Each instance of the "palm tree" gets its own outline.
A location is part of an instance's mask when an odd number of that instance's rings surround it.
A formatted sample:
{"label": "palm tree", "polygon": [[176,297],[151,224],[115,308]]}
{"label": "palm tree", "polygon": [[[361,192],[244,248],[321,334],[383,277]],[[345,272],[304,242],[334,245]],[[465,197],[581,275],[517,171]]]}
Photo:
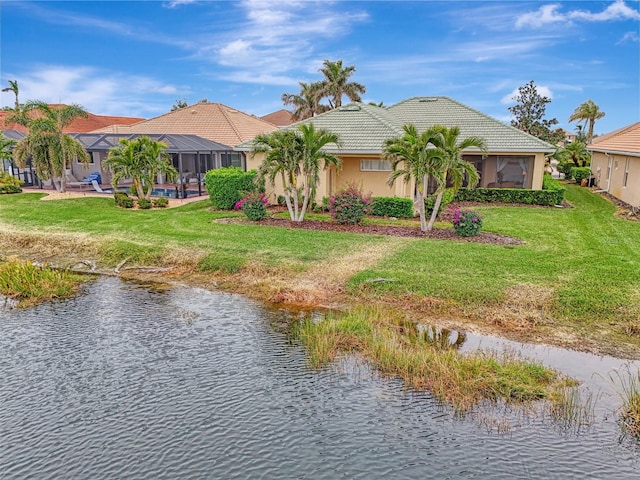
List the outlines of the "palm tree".
{"label": "palm tree", "polygon": [[356,82],[350,82],[349,78],[355,71],[355,66],[342,67],[342,59],[334,62],[328,60],[324,60],[322,69],[318,70],[324,75],[324,79],[320,82],[321,84],[322,97],[329,97],[330,109],[339,108],[342,104],[342,98],[345,94],[351,101],[361,101],[360,94],[364,94],[366,90],[365,86]]}
{"label": "palm tree", "polygon": [[115,189],[123,178],[132,178],[138,198],[150,198],[155,179],[158,173],[166,174],[169,181],[174,181],[178,175],[177,170],[170,164],[168,155],[164,149],[168,148],[166,143],[151,140],[148,136],[141,136],[134,140],[121,139],[118,146],[111,148],[104,164],[114,172],[112,183]]}
{"label": "palm tree", "polygon": [[282,182],[285,194],[285,200],[292,221],[302,222],[310,201],[315,199],[316,190],[320,177],[319,173],[331,165],[340,166],[340,159],[336,156],[322,150],[326,145],[333,143],[339,146],[339,139],[337,135],[323,129],[315,129],[314,124],[303,124],[294,129],[277,131],[257,136],[254,140],[251,155],[254,156],[258,153],[265,153],[265,157],[258,171],[257,183],[267,178],[275,187],[275,179],[279,178]]}
{"label": "palm tree", "polygon": [[298,129],[301,133],[302,139],[302,174],[305,180],[304,198],[301,213],[301,221],[303,219],[310,200],[315,200],[317,186],[320,180],[320,170],[326,170],[331,164],[337,168],[341,165],[340,159],[336,156],[327,152],[321,151],[325,146],[332,143],[340,146],[339,136],[325,129],[316,129],[312,123],[304,125],[300,125]]}
{"label": "palm tree", "polygon": [[577,167],[584,167],[589,165],[591,157],[584,143],[579,141],[575,141],[570,143],[560,150],[559,155],[561,161],[568,162],[572,162]]}
{"label": "palm tree", "polygon": [[413,179],[416,185],[416,193],[414,202],[420,215],[420,225],[423,232],[427,232],[427,226],[425,208],[425,201],[429,180],[433,177],[438,185],[444,184],[446,177],[443,176],[443,163],[442,152],[434,147],[433,143],[438,141],[442,142],[442,130],[432,127],[419,134],[415,126],[411,124],[403,126],[403,136],[386,140],[383,150],[383,157],[391,162],[393,170],[387,183],[392,186],[398,178],[403,177],[407,184]]}
{"label": "palm tree", "polygon": [[15,97],[15,112],[19,111],[20,107],[18,96],[19,92],[19,88],[18,85],[17,80],[8,80],[9,86],[9,87],[4,88],[3,87],[2,92],[7,92],[11,91],[14,93]]}
{"label": "palm tree", "polygon": [[[74,160],[81,161],[86,167],[89,162],[89,156],[83,145],[71,137],[63,133],[64,128],[80,117],[86,118],[88,114],[84,108],[75,104],[56,107],[52,107],[42,101],[29,101],[16,113],[8,117],[7,121],[21,123],[29,128],[29,133],[17,143],[14,149],[14,160],[23,169],[30,156],[37,174],[41,179],[51,179],[54,186],[59,192],[66,192],[66,171]],[[34,118],[28,114],[34,110],[39,114]]]}
{"label": "palm tree", "polygon": [[586,125],[587,127],[587,143],[592,142],[595,121],[604,117],[606,112],[601,111],[598,106],[590,99],[577,107],[569,118],[569,122],[577,121]]}
{"label": "palm tree", "polygon": [[300,145],[301,137],[293,130],[278,130],[271,133],[258,135],[253,142],[252,157],[259,153],[265,153],[265,157],[258,171],[256,182],[260,183],[266,178],[275,187],[276,177],[281,180],[285,195],[285,201],[292,221],[297,221],[299,217],[299,203],[300,193],[298,189],[298,177],[300,173],[300,153],[302,149]]}
{"label": "palm tree", "polygon": [[0,136],[0,160],[7,160],[12,158],[12,150],[16,142],[15,140],[8,138],[2,133]]}
{"label": "palm tree", "polygon": [[299,82],[301,89],[300,94],[293,94],[283,93],[282,100],[285,106],[291,105],[295,107],[292,113],[292,118],[297,121],[306,119],[314,116],[327,110],[328,107],[320,103],[321,95],[320,86],[320,82],[316,82],[309,84],[303,82]]}
{"label": "palm tree", "polygon": [[486,142],[482,137],[472,136],[463,139],[459,139],[460,133],[460,128],[456,126],[449,128],[442,126],[436,126],[434,129],[441,132],[442,136],[437,136],[431,141],[440,151],[441,156],[443,160],[443,166],[442,177],[445,181],[438,185],[436,192],[437,196],[427,230],[431,230],[438,214],[447,180],[451,180],[454,194],[460,189],[466,179],[468,188],[473,188],[479,183],[479,175],[474,165],[467,161],[463,160],[462,155],[464,150],[474,147],[478,148],[485,157],[487,150]]}

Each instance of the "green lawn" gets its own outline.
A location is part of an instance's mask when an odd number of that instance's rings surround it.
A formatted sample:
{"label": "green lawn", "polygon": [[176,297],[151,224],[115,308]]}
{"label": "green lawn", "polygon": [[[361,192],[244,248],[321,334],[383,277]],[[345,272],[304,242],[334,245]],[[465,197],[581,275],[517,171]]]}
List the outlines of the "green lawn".
{"label": "green lawn", "polygon": [[[315,273],[369,247],[384,247],[384,255],[368,266],[356,262],[353,276],[347,282],[347,292],[361,300],[374,299],[385,294],[407,294],[437,297],[466,310],[481,306],[500,306],[509,287],[531,286],[552,292],[551,314],[561,326],[569,326],[580,334],[597,329],[603,335],[639,343],[637,338],[624,338],[624,323],[640,323],[640,223],[614,217],[614,206],[589,190],[568,185],[567,198],[574,209],[489,206],[478,208],[484,218],[485,230],[519,238],[526,243],[515,247],[452,241],[399,239],[378,236],[213,222],[218,218],[239,215],[235,212],[212,212],[207,200],[167,210],[131,211],[116,208],[111,199],[91,198],[40,202],[41,194],[0,195],[0,224],[27,233],[35,231],[77,233],[89,233],[91,237],[105,242],[128,241],[122,247],[125,251],[133,244],[160,252],[176,249],[193,252],[198,258],[222,256],[235,265],[251,262],[299,273],[312,268]],[[380,277],[395,280],[390,282],[367,282]]]}

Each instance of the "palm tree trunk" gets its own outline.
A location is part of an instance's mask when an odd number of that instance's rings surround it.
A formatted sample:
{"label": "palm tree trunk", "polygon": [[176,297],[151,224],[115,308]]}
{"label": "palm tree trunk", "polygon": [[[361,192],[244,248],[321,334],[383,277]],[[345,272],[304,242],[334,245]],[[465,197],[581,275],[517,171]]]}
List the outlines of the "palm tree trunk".
{"label": "palm tree trunk", "polygon": [[429,223],[427,227],[427,231],[431,231],[433,228],[434,223],[436,218],[437,218],[439,210],[443,196],[443,191],[439,191],[437,195],[433,210],[431,215]]}
{"label": "palm tree trunk", "polygon": [[427,176],[425,175],[422,179],[422,189],[418,189],[417,198],[418,205],[417,206],[420,218],[420,227],[422,232],[427,232],[427,226],[425,208],[425,196],[427,185]]}
{"label": "palm tree trunk", "polygon": [[294,210],[293,221],[298,221],[299,215],[298,194],[298,190],[297,186],[292,188],[292,192],[293,190],[293,196]]}
{"label": "palm tree trunk", "polygon": [[307,175],[307,177],[305,183],[305,190],[303,204],[300,216],[298,221],[302,222],[308,206],[310,193],[310,180]]}
{"label": "palm tree trunk", "polygon": [[282,184],[284,189],[285,197],[285,202],[292,222],[294,219],[294,214],[291,202],[291,188],[287,186],[284,171],[282,171],[281,174]]}

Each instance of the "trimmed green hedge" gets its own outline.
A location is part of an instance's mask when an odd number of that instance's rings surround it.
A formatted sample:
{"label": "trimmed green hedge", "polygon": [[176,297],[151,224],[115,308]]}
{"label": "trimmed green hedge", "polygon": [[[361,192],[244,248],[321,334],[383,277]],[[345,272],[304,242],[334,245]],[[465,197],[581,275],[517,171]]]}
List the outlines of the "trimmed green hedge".
{"label": "trimmed green hedge", "polygon": [[374,197],[371,207],[371,214],[375,216],[384,216],[400,218],[412,218],[414,212],[413,201],[410,199],[398,197]]}
{"label": "trimmed green hedge", "polygon": [[552,189],[544,190],[515,189],[499,188],[478,188],[470,190],[463,189],[459,190],[455,198],[458,201],[468,201],[488,203],[513,203],[532,204],[549,206],[562,204],[564,197],[565,189],[560,187]]}
{"label": "trimmed green hedge", "polygon": [[246,172],[239,168],[235,167],[226,167],[221,169],[210,170],[206,173],[205,180],[207,190],[213,207],[220,210],[230,210],[234,209],[236,203],[251,192],[257,192],[258,189],[255,184],[255,179],[258,172],[254,170]]}
{"label": "trimmed green hedge", "polygon": [[571,177],[575,179],[576,183],[580,184],[583,179],[588,179],[591,175],[591,171],[590,167],[574,167],[572,168],[571,169]]}

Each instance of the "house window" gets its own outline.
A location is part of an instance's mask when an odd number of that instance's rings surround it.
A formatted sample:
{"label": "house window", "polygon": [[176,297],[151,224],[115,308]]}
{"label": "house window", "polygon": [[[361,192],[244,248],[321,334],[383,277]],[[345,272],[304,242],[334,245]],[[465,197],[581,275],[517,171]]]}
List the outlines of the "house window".
{"label": "house window", "polygon": [[240,152],[222,152],[221,155],[221,166],[224,167],[231,167],[231,166],[235,167],[242,168],[242,158]]}
{"label": "house window", "polygon": [[626,187],[627,185],[628,178],[630,165],[630,158],[627,157],[626,159],[625,168],[623,179],[623,187]]}
{"label": "house window", "polygon": [[[89,159],[88,164],[93,165],[97,163],[99,164],[100,162],[100,153],[96,151],[92,151],[94,152],[89,152]],[[76,157],[76,159],[75,157],[76,163],[81,163],[80,159]]]}
{"label": "house window", "polygon": [[361,160],[360,165],[360,171],[392,171],[391,161],[386,160]]}
{"label": "house window", "polygon": [[497,183],[500,188],[527,188],[531,181],[533,166],[533,156],[497,156]]}

